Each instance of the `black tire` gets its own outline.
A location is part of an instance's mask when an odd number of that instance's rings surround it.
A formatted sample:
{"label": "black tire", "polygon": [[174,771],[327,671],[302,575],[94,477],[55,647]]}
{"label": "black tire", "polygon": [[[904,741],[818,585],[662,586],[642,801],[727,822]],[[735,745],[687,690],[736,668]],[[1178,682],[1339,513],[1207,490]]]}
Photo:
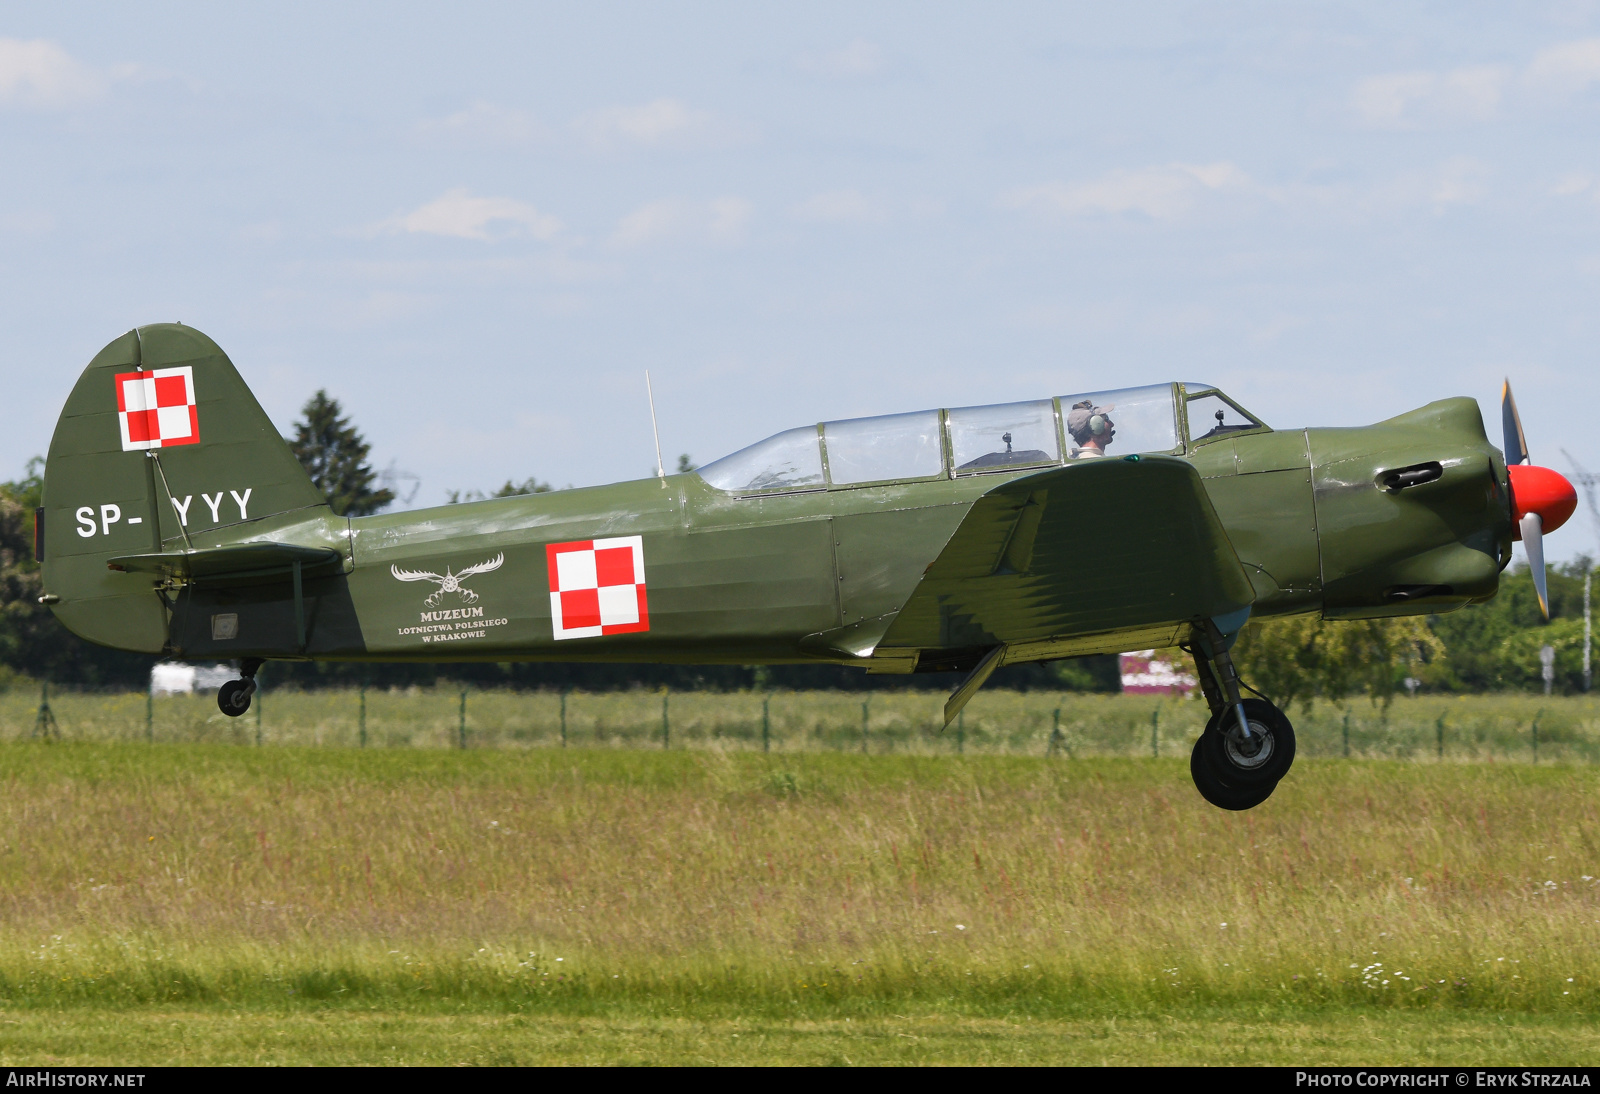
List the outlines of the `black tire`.
{"label": "black tire", "polygon": [[219,688],[217,699],[219,708],[223,714],[232,717],[238,717],[247,712],[250,707],[254,688],[250,683],[244,680],[233,680],[225,683]]}
{"label": "black tire", "polygon": [[1241,811],[1253,808],[1269,798],[1278,784],[1270,783],[1263,786],[1241,787],[1228,784],[1217,776],[1203,755],[1203,736],[1195,745],[1191,753],[1191,774],[1197,789],[1203,798],[1212,805],[1232,811]]}
{"label": "black tire", "polygon": [[[1242,701],[1251,732],[1251,740],[1245,742],[1237,728],[1237,715],[1231,706],[1212,716],[1197,744],[1202,760],[1222,784],[1242,788],[1274,785],[1286,776],[1294,760],[1296,745],[1292,724],[1279,708],[1261,699],[1251,698]],[[1247,746],[1252,744],[1256,746],[1253,752]]]}

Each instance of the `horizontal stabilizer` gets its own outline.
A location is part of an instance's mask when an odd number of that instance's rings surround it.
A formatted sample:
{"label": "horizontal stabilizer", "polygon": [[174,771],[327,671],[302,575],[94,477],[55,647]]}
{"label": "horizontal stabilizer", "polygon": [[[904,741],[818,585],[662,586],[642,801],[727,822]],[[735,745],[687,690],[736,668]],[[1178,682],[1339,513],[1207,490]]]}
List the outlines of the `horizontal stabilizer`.
{"label": "horizontal stabilizer", "polygon": [[313,576],[338,569],[342,565],[339,552],[331,548],[310,547],[271,542],[256,542],[180,551],[127,555],[111,558],[106,565],[113,571],[159,574],[166,577],[206,583],[267,578],[291,575],[297,562],[304,576]]}

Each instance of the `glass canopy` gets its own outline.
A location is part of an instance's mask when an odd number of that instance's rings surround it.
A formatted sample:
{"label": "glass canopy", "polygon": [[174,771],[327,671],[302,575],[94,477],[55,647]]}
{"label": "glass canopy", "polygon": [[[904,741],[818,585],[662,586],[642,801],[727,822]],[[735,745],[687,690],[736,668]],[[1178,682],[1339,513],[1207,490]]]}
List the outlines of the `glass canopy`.
{"label": "glass canopy", "polygon": [[995,473],[1109,456],[1182,452],[1183,443],[1178,405],[1189,391],[1188,418],[1196,432],[1258,428],[1262,424],[1205,384],[1161,384],[1016,403],[938,410],[830,422],[785,431],[700,468],[698,472],[712,487],[739,494],[764,494]]}

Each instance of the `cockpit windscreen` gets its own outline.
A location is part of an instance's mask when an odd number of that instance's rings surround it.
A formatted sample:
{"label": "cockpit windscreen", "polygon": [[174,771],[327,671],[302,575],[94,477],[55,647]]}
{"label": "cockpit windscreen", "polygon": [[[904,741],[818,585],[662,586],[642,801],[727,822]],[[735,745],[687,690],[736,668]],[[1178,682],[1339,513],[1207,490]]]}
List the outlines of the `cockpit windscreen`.
{"label": "cockpit windscreen", "polygon": [[699,469],[700,476],[712,486],[725,491],[762,492],[821,486],[824,482],[817,428],[813,425],[785,431],[718,460]]}
{"label": "cockpit windscreen", "polygon": [[1188,430],[1191,442],[1204,441],[1227,433],[1256,428],[1262,424],[1237,408],[1214,392],[1189,397],[1187,403]]}

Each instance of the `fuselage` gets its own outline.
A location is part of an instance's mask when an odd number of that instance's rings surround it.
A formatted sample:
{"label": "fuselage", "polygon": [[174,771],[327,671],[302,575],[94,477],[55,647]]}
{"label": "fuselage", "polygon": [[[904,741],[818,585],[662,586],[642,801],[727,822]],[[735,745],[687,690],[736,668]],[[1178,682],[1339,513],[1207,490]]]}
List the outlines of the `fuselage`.
{"label": "fuselage", "polygon": [[[343,558],[342,572],[308,578],[304,591],[303,648],[294,649],[281,583],[250,589],[190,586],[176,602],[171,645],[184,656],[301,656],[360,659],[673,661],[694,663],[877,662],[888,672],[900,656],[892,620],[978,499],[1000,484],[1086,459],[1064,436],[1064,399],[1051,401],[1059,447],[1028,449],[1021,467],[1002,461],[963,467],[951,435],[954,412],[935,412],[935,452],[914,479],[847,482],[820,426],[823,474],[790,470],[731,490],[727,471],[712,471],[344,520],[317,509],[279,515],[242,528],[236,521],[190,529],[196,545],[249,538],[335,547]],[[1254,590],[1254,618],[1314,612],[1345,617],[1445,611],[1493,595],[1511,540],[1504,462],[1485,437],[1476,402],[1450,399],[1368,428],[1273,431],[1227,402],[1234,425],[1192,437],[1185,406],[1224,398],[1206,386],[1162,385],[1173,409],[1171,448],[1157,449],[1193,465]],[[1134,629],[1103,627],[1091,633],[1061,635],[1052,655],[1110,652],[1161,639]],[[1117,513],[1083,513],[1083,533],[1112,555],[1119,551]],[[843,633],[884,619],[857,651],[816,637]],[[1384,476],[1418,465],[1425,468],[1396,489]],[[924,668],[939,665],[938,650],[921,650]],[[1120,456],[1114,441],[1094,459]],[[219,633],[216,618],[238,616]]]}

